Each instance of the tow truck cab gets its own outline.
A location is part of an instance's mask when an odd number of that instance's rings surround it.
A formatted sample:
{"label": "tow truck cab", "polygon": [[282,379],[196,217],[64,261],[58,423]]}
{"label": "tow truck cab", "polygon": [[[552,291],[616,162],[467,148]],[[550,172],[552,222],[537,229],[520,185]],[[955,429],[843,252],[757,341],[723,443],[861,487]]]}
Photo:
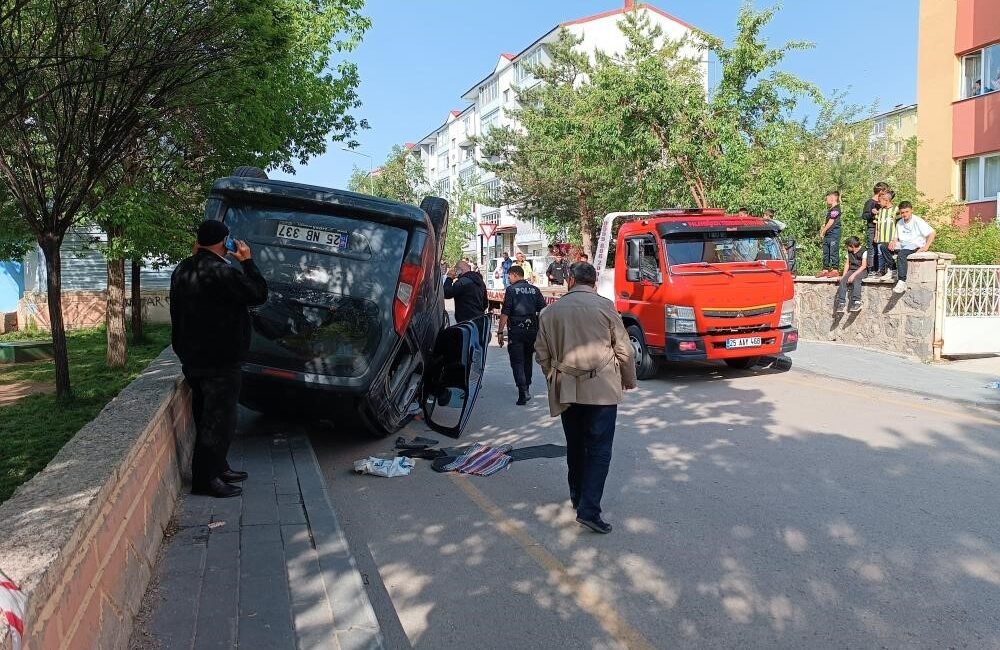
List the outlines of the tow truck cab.
{"label": "tow truck cab", "polygon": [[[659,361],[721,360],[736,368],[749,368],[763,356],[773,356],[796,349],[799,334],[794,327],[794,284],[778,237],[779,225],[761,218],[727,215],[721,210],[669,210],[651,213],[617,215],[631,217],[619,229],[613,254],[602,257],[615,267],[598,273],[601,293],[614,301],[633,342],[640,378],[654,375]],[[599,248],[609,242],[613,215],[608,215]]]}

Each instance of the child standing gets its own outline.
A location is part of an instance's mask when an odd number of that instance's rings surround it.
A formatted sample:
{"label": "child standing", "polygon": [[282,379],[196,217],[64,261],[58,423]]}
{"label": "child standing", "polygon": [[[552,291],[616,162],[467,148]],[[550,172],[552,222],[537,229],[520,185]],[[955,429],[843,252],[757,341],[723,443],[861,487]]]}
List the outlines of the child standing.
{"label": "child standing", "polygon": [[892,280],[892,273],[896,266],[892,253],[889,249],[889,243],[896,239],[896,233],[898,214],[898,210],[893,204],[895,193],[890,189],[881,194],[880,201],[881,207],[877,216],[875,238],[878,251],[878,273],[882,281]]}
{"label": "child standing", "polygon": [[868,251],[862,248],[860,238],[852,236],[847,239],[846,244],[848,254],[844,269],[843,276],[840,281],[837,293],[835,309],[836,313],[843,313],[848,310],[847,299],[847,291],[850,284],[850,304],[849,311],[853,313],[861,311],[862,307],[861,297],[862,283],[867,274],[867,263]]}
{"label": "child standing", "polygon": [[837,278],[839,274],[839,262],[841,225],[840,191],[831,191],[825,196],[828,209],[825,222],[820,232],[823,242],[823,271],[816,277],[829,278]]}
{"label": "child standing", "polygon": [[876,225],[879,211],[881,208],[880,198],[882,193],[889,191],[889,185],[883,182],[879,182],[874,186],[872,198],[868,200],[865,204],[861,214],[862,220],[866,225],[866,250],[868,253],[868,269],[869,275],[873,277],[877,275],[878,265],[878,252],[876,248]]}

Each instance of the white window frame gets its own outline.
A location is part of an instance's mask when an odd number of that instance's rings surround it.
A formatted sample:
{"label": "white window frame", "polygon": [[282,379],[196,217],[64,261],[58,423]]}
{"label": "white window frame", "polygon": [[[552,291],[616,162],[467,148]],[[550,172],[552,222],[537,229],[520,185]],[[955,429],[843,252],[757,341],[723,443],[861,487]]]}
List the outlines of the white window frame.
{"label": "white window frame", "polygon": [[543,48],[540,46],[530,53],[524,55],[515,62],[514,73],[515,83],[520,83],[526,80],[530,82],[534,80],[534,77],[527,68],[529,65],[540,64],[542,61]]}
{"label": "white window frame", "polygon": [[[987,159],[1000,158],[1000,151],[988,154],[963,158],[958,161],[959,167],[959,178],[961,202],[966,203],[977,203],[994,200],[995,195],[985,195],[986,167],[986,163]],[[978,167],[977,198],[971,198],[964,196],[965,190],[965,185],[961,171],[961,165],[966,162],[974,159],[979,161]]]}
{"label": "white window frame", "polygon": [[879,138],[885,135],[886,131],[886,122],[884,118],[880,118],[873,121],[872,134],[874,138]]}
{"label": "white window frame", "polygon": [[497,100],[499,96],[499,86],[498,79],[495,78],[482,85],[479,89],[479,104],[483,106],[491,104]]}
{"label": "white window frame", "polygon": [[1000,88],[993,88],[989,85],[992,81],[989,74],[994,65],[993,57],[1000,57],[1000,42],[987,45],[977,50],[968,53],[960,57],[961,74],[959,76],[961,85],[958,95],[960,100],[969,99],[978,96],[970,94],[972,83],[977,79],[968,79],[966,61],[971,58],[978,56],[980,61],[980,70],[978,79],[983,87],[980,96],[1000,91]]}
{"label": "white window frame", "polygon": [[500,109],[498,108],[482,116],[480,123],[480,134],[484,136],[488,135],[490,131],[500,125]]}

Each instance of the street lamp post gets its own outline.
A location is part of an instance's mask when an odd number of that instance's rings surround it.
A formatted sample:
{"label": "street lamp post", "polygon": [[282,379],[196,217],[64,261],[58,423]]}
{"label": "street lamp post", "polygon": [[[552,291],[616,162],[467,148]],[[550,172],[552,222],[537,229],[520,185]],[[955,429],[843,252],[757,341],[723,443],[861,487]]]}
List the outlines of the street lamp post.
{"label": "street lamp post", "polygon": [[369,175],[369,188],[370,194],[374,195],[374,185],[372,161],[372,156],[350,148],[342,148],[343,151],[364,157],[368,159]]}

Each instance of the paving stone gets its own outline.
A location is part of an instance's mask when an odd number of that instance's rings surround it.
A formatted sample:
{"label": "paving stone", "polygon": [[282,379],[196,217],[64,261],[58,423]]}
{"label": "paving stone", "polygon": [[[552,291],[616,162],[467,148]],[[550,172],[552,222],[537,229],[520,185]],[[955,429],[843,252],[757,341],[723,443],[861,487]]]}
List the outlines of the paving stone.
{"label": "paving stone", "polygon": [[181,527],[188,527],[198,525],[204,525],[210,522],[213,506],[212,501],[218,501],[202,497],[193,496],[188,494],[181,496],[177,509],[177,524]]}
{"label": "paving stone", "polygon": [[307,524],[304,510],[301,504],[286,504],[278,503],[277,505],[279,520],[282,525],[295,524]]}
{"label": "paving stone", "polygon": [[295,636],[291,619],[291,606],[288,590],[287,578],[282,567],[281,574],[249,577],[240,577],[240,605],[238,638],[240,650],[278,650],[295,648]]}
{"label": "paving stone", "polygon": [[264,496],[257,494],[245,494],[243,498],[243,506],[242,523],[244,526],[269,525],[275,525],[279,523],[278,506],[274,493]]}
{"label": "paving stone", "polygon": [[274,525],[245,526],[241,528],[240,553],[240,571],[241,577],[271,576],[276,575],[284,577],[286,572],[283,543],[281,537],[280,526]]}
{"label": "paving stone", "polygon": [[338,630],[337,635],[341,650],[378,650],[383,647],[380,633],[374,629],[352,629],[348,630]]}
{"label": "paving stone", "polygon": [[337,648],[333,611],[328,600],[316,553],[312,545],[308,527],[303,525],[296,526],[282,526],[282,536],[284,541],[286,561],[292,606],[292,614],[300,650],[330,648]]}
{"label": "paving stone", "polygon": [[240,532],[235,526],[232,530],[224,532],[212,532],[209,541],[196,629],[195,647],[199,649],[235,648],[237,641],[238,597],[238,581],[240,546]]}

